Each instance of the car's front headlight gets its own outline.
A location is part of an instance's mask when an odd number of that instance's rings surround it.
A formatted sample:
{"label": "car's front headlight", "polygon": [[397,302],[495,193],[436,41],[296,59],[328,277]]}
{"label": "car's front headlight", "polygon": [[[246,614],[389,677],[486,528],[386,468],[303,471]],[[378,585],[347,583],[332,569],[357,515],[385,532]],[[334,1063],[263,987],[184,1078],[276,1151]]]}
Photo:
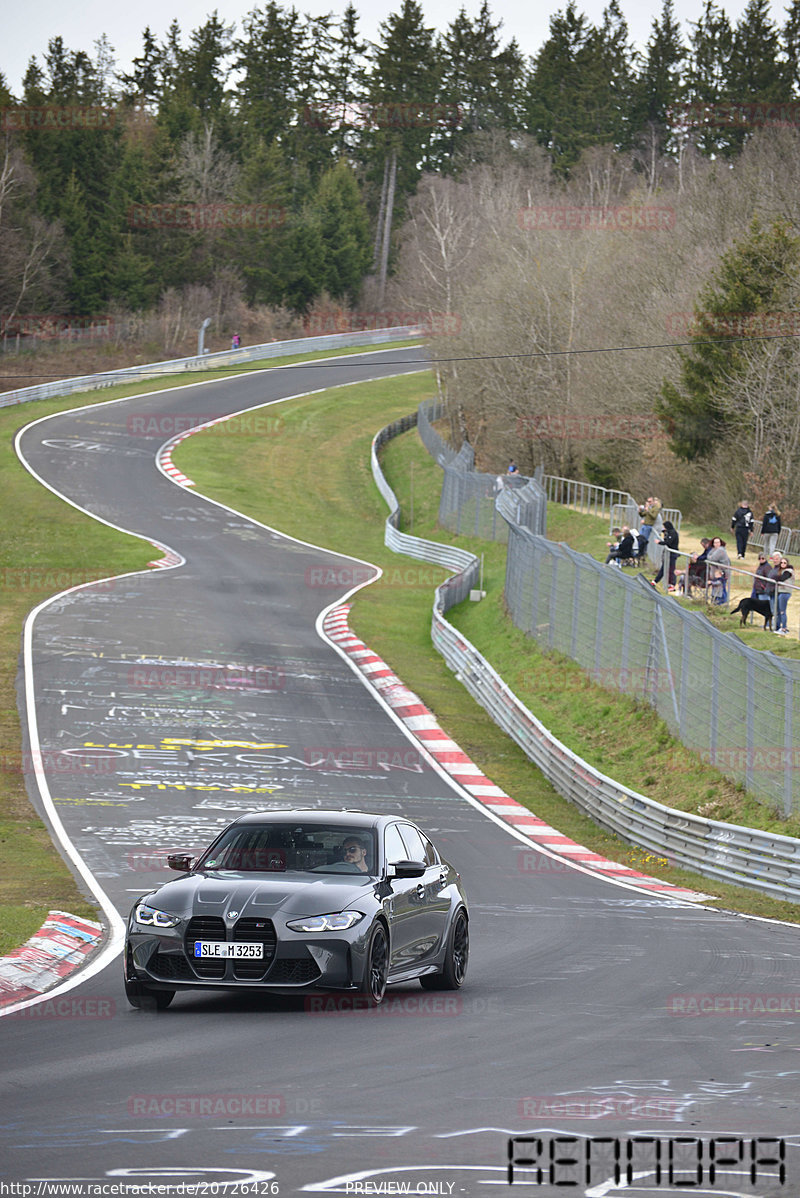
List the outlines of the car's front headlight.
{"label": "car's front headlight", "polygon": [[138,904],[135,910],[135,921],[144,926],[160,928],[172,928],[180,924],[180,918],[165,912],[156,909],[144,904]]}
{"label": "car's front headlight", "polygon": [[287,927],[295,931],[311,933],[346,930],[352,927],[364,917],[363,913],[356,911],[350,911],[339,913],[334,913],[300,919],[287,922]]}

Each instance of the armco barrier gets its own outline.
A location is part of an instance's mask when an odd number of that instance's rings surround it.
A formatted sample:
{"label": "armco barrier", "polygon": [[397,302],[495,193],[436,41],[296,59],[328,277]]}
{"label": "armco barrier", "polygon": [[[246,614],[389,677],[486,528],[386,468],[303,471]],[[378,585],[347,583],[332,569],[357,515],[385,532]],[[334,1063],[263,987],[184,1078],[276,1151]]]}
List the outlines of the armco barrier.
{"label": "armco barrier", "polygon": [[243,363],[322,350],[375,345],[390,341],[405,339],[416,335],[416,330],[408,325],[399,328],[338,334],[279,342],[274,342],[211,354],[130,367],[98,374],[54,381],[46,384],[0,393],[0,407],[108,387],[134,381],[173,375],[182,371],[203,371],[213,367],[236,367]]}
{"label": "armco barrier", "polygon": [[383,428],[373,440],[371,457],[374,480],[391,510],[386,522],[385,543],[389,549],[460,572],[436,589],[432,620],[432,642],[455,675],[560,793],[597,822],[629,843],[671,858],[677,864],[710,878],[747,887],[789,901],[800,901],[800,839],[707,819],[664,806],[600,773],[554,737],[518,698],[476,648],[446,620],[445,613],[464,598],[474,586],[479,568],[478,559],[469,552],[399,532],[399,505],[380,468],[377,451],[383,443],[415,426],[416,414]]}

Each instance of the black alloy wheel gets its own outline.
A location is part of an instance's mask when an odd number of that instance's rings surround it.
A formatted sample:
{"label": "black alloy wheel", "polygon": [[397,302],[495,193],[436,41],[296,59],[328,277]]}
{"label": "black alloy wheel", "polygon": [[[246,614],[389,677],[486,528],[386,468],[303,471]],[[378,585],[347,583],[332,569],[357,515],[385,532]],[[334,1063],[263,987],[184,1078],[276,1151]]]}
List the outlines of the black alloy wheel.
{"label": "black alloy wheel", "polygon": [[360,991],[366,998],[368,1007],[376,1007],[382,1002],[385,994],[388,971],[389,956],[387,935],[382,925],[378,924],[373,931],[367,955],[367,961]]}
{"label": "black alloy wheel", "polygon": [[444,963],[441,972],[422,976],[419,980],[422,987],[428,990],[452,990],[461,988],[466,977],[469,955],[469,928],[467,915],[463,909],[456,914],[452,927]]}

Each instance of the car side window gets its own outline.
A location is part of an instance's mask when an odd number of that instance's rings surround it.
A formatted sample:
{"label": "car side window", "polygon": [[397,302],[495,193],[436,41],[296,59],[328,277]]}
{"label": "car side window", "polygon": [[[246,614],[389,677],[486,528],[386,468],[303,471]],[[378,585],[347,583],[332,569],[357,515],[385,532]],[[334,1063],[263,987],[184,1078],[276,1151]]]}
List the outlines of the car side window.
{"label": "car side window", "polygon": [[439,857],[437,852],[431,841],[422,833],[420,833],[421,839],[426,851],[424,859],[427,865],[435,865],[439,863]]}
{"label": "car side window", "polygon": [[386,864],[392,864],[401,860],[407,859],[408,855],[406,847],[399,833],[398,826],[395,824],[387,827],[385,833],[385,848]]}
{"label": "car side window", "polygon": [[423,861],[430,864],[427,860],[427,848],[420,833],[413,826],[406,824],[399,826],[402,838],[406,846],[408,859],[418,861]]}

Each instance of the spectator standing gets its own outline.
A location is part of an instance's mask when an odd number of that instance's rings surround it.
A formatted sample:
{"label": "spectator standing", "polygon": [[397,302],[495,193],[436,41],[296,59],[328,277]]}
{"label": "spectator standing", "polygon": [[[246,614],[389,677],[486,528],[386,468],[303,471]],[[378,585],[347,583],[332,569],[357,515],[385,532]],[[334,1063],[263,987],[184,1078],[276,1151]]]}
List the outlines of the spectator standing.
{"label": "spectator standing", "polygon": [[742,499],[731,519],[731,529],[735,534],[737,546],[737,559],[745,558],[747,543],[755,521],[747,499]]}
{"label": "spectator standing", "polygon": [[770,558],[770,569],[766,577],[767,584],[765,590],[766,595],[770,602],[771,609],[774,617],[775,612],[776,586],[776,581],[780,574],[780,562],[782,559],[782,555],[775,551]]}
{"label": "spectator standing", "polygon": [[768,560],[776,550],[777,540],[782,527],[780,511],[772,503],[768,508],[762,520],[762,533],[763,551]]}
{"label": "spectator standing", "polygon": [[777,627],[773,630],[780,635],[787,635],[788,630],[787,617],[787,607],[791,592],[790,585],[780,585],[784,584],[792,584],[794,580],[794,570],[786,558],[781,558],[779,564],[779,572],[776,584],[776,599]]}
{"label": "spectator standing", "polygon": [[721,537],[714,537],[712,545],[706,556],[708,582],[711,584],[711,601],[715,604],[721,604],[726,602],[728,597],[728,584],[731,562],[726,550],[726,543]]}
{"label": "spectator standing", "polygon": [[655,525],[659,517],[662,505],[660,500],[656,497],[650,497],[646,499],[641,511],[642,518],[640,524],[639,537],[644,539],[645,543],[649,540]]}
{"label": "spectator standing", "polygon": [[751,598],[767,597],[768,593],[770,589],[767,580],[772,566],[763,552],[758,555],[758,564],[755,575],[751,592]]}
{"label": "spectator standing", "polygon": [[[658,543],[666,548],[668,560],[668,586],[670,590],[675,590],[675,571],[677,552],[679,545],[679,536],[671,522],[666,520],[663,527],[663,535]],[[656,586],[663,579],[664,568],[663,559],[661,566],[653,581]]]}
{"label": "spectator standing", "polygon": [[232,338],[231,349],[235,350],[239,349],[241,345],[241,339],[239,334],[235,333]]}

